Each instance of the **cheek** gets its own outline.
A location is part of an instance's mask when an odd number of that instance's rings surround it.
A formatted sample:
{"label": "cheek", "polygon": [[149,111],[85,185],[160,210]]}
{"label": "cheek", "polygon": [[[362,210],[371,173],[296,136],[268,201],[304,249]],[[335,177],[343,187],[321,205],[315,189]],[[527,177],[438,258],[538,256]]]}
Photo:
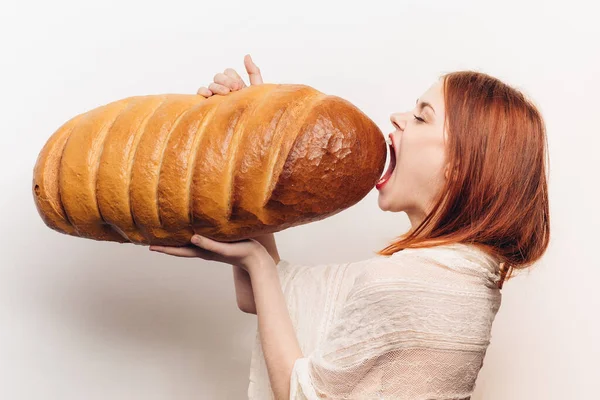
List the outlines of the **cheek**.
{"label": "cheek", "polygon": [[420,166],[420,155],[423,149],[421,144],[417,138],[412,137],[405,135],[400,142],[399,152],[397,154],[397,159],[395,171],[397,175],[401,175],[409,178]]}
{"label": "cheek", "polygon": [[436,140],[420,138],[411,138],[405,137],[403,139],[397,161],[395,173],[405,183],[423,184],[438,178],[440,173],[443,173],[442,167],[444,163],[445,156],[443,144]]}

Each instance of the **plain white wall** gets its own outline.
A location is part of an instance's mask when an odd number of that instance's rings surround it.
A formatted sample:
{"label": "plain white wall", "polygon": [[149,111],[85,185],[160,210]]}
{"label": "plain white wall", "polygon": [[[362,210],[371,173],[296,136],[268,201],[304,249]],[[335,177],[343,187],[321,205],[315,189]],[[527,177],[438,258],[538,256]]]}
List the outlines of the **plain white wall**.
{"label": "plain white wall", "polygon": [[[57,0],[51,2],[21,1],[3,5],[0,13],[2,113],[3,132],[0,136],[1,273],[0,286],[0,399],[157,399],[237,399],[246,397],[250,353],[256,327],[255,317],[241,313],[235,305],[231,266],[150,253],[145,247],[92,241],[61,235],[45,227],[34,208],[31,192],[32,169],[39,151],[53,131],[72,116],[132,94],[193,93],[228,66],[243,72],[243,55],[250,52],[268,82],[308,84],[324,92],[346,98],[363,110],[387,133],[392,130],[388,117],[391,112],[412,108],[416,100],[440,74],[459,69],[474,69],[489,73],[525,91],[538,104],[547,122],[551,161],[550,184],[552,239],[547,255],[530,273],[509,281],[503,292],[503,304],[495,321],[492,342],[477,384],[474,400],[587,399],[597,396],[600,352],[598,230],[599,178],[598,79],[600,34],[594,12],[586,2],[526,2],[426,1],[352,2],[308,1],[290,3],[279,1],[111,1],[92,2]],[[366,258],[409,227],[405,214],[385,213],[378,209],[375,189],[357,205],[329,219],[275,234],[283,257],[298,263],[347,262]]]}

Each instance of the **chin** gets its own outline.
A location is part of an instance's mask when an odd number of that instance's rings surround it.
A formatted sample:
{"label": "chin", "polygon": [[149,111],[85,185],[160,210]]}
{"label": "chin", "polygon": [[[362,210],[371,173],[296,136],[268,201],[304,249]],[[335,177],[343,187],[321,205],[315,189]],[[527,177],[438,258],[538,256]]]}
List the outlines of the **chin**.
{"label": "chin", "polygon": [[383,211],[398,212],[405,211],[406,205],[402,200],[402,193],[385,193],[379,192],[378,203],[379,208]]}
{"label": "chin", "polygon": [[380,195],[378,200],[378,204],[379,208],[383,211],[388,211],[387,204],[383,201],[382,200],[382,196]]}
{"label": "chin", "polygon": [[385,195],[380,192],[378,199],[378,204],[379,208],[383,211],[393,211],[392,208],[393,204],[391,204],[390,194]]}

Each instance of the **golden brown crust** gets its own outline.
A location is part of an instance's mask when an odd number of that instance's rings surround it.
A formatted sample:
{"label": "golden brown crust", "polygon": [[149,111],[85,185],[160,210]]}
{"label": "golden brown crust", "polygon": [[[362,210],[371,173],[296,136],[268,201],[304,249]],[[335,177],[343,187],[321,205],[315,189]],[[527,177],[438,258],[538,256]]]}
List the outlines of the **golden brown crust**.
{"label": "golden brown crust", "polygon": [[166,96],[139,96],[131,99],[126,108],[120,111],[105,137],[97,174],[96,193],[100,212],[105,222],[111,225],[113,229],[132,242],[143,243],[144,238],[137,228],[132,216],[129,195],[132,165],[138,145],[144,133],[148,121],[158,107],[166,100]]}
{"label": "golden brown crust", "polygon": [[159,174],[164,157],[165,150],[169,139],[173,132],[181,129],[180,123],[187,113],[191,112],[202,102],[206,100],[203,96],[191,95],[170,94],[167,99],[156,111],[146,125],[143,138],[139,141],[132,168],[129,194],[133,219],[147,243],[165,243],[170,239],[174,239],[173,243],[177,243],[188,239],[190,230],[172,231],[161,228],[158,203],[158,194]]}
{"label": "golden brown crust", "polygon": [[206,139],[204,133],[211,121],[213,115],[226,97],[220,96],[214,96],[196,106],[182,118],[176,129],[171,135],[164,153],[160,173],[158,188],[158,203],[160,220],[163,228],[172,232],[179,232],[179,236],[188,241],[193,234],[193,230],[191,225],[189,192],[192,179],[193,163],[197,153]]}
{"label": "golden brown crust", "polygon": [[[292,147],[305,120],[315,105],[325,97],[323,93],[304,85],[270,85],[268,94],[262,98],[260,106],[260,118],[247,118],[238,135],[242,143],[235,161],[234,192],[229,217],[231,221],[221,230],[215,229],[207,233],[221,240],[235,238],[240,239],[246,237],[279,230],[278,225],[282,220],[278,210],[268,210],[265,206],[268,202],[277,180],[282,171]],[[194,204],[203,204],[194,196]],[[195,211],[201,206],[195,206]],[[255,86],[248,89],[255,90]]]}
{"label": "golden brown crust", "polygon": [[79,236],[98,240],[123,242],[127,240],[103,220],[98,206],[96,184],[100,158],[103,150],[105,138],[113,123],[121,112],[133,98],[127,98],[94,109],[85,114],[71,132],[63,153],[60,163],[58,176],[61,198],[65,211],[72,224],[76,229]]}
{"label": "golden brown crust", "polygon": [[324,94],[306,85],[264,84],[249,87],[226,96],[215,96],[205,99],[201,96],[173,94],[131,97],[102,106],[74,118],[59,128],[43,148],[34,169],[34,195],[38,211],[47,225],[57,231],[87,238],[144,244],[185,245],[194,232],[219,240],[234,241],[326,218],[358,202],[372,189],[383,171],[386,159],[386,146],[382,133],[367,116],[346,100]]}
{"label": "golden brown crust", "polygon": [[[212,237],[227,237],[235,233],[240,222],[231,218],[234,197],[242,190],[234,178],[238,171],[238,167],[253,151],[251,143],[270,134],[264,125],[268,118],[275,99],[272,94],[277,89],[277,85],[265,84],[250,87],[251,91],[239,91],[227,96],[227,101],[223,101],[212,116],[210,123],[206,127],[193,168],[193,178],[190,195],[193,226],[197,232]],[[244,168],[253,170],[260,169],[263,164],[256,161],[247,161]],[[252,192],[244,192],[244,196],[254,203],[258,200],[252,197]],[[262,126],[253,126],[251,121],[261,121]],[[254,179],[254,185],[259,186],[262,182]],[[276,144],[270,141],[271,148],[277,148]],[[257,118],[256,110],[259,110],[260,118]]]}
{"label": "golden brown crust", "polygon": [[78,234],[71,224],[66,215],[60,198],[58,177],[60,161],[66,144],[72,130],[79,122],[83,115],[78,115],[59,127],[49,139],[39,154],[36,163],[34,167],[32,189],[34,197],[34,202],[39,213],[46,225],[59,232],[74,235]]}

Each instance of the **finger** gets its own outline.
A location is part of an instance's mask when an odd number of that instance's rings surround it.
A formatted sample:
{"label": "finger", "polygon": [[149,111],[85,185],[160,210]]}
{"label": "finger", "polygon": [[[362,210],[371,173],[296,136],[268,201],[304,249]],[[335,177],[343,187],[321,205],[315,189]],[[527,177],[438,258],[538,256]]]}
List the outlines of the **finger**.
{"label": "finger", "polygon": [[241,86],[237,80],[223,73],[219,73],[215,75],[214,80],[215,83],[220,84],[227,87],[232,91],[233,91],[241,89]]}
{"label": "finger", "polygon": [[222,254],[222,248],[218,245],[222,244],[209,238],[195,234],[191,239],[192,244],[206,250],[220,254]]}
{"label": "finger", "polygon": [[170,255],[181,257],[188,257],[186,258],[196,257],[206,259],[211,259],[212,255],[207,251],[202,249],[195,246],[174,247],[174,246],[154,246],[150,246],[150,250]]}
{"label": "finger", "polygon": [[227,87],[217,83],[211,83],[208,88],[210,90],[215,94],[226,95],[229,93],[230,93],[230,89]]}
{"label": "finger", "polygon": [[149,250],[177,256],[184,257],[196,257],[196,248],[192,247],[181,247],[163,246],[153,245],[149,247]]}
{"label": "finger", "polygon": [[[220,256],[231,257],[235,255],[233,253],[235,249],[233,247],[234,243],[239,243],[237,242],[229,243],[216,241],[206,237],[197,234],[191,237],[191,243],[197,246],[208,251],[215,253]],[[243,242],[244,240],[240,241]]]}
{"label": "finger", "polygon": [[237,81],[239,86],[237,90],[247,87],[247,86],[243,80],[236,71],[230,68],[226,68],[228,69],[225,69],[224,74],[228,76]]}
{"label": "finger", "polygon": [[213,94],[209,89],[205,87],[202,87],[198,89],[197,94],[207,98],[212,96]]}
{"label": "finger", "polygon": [[263,81],[260,70],[253,62],[251,57],[248,53],[244,58],[244,63],[250,80],[250,84],[253,85],[262,84]]}

